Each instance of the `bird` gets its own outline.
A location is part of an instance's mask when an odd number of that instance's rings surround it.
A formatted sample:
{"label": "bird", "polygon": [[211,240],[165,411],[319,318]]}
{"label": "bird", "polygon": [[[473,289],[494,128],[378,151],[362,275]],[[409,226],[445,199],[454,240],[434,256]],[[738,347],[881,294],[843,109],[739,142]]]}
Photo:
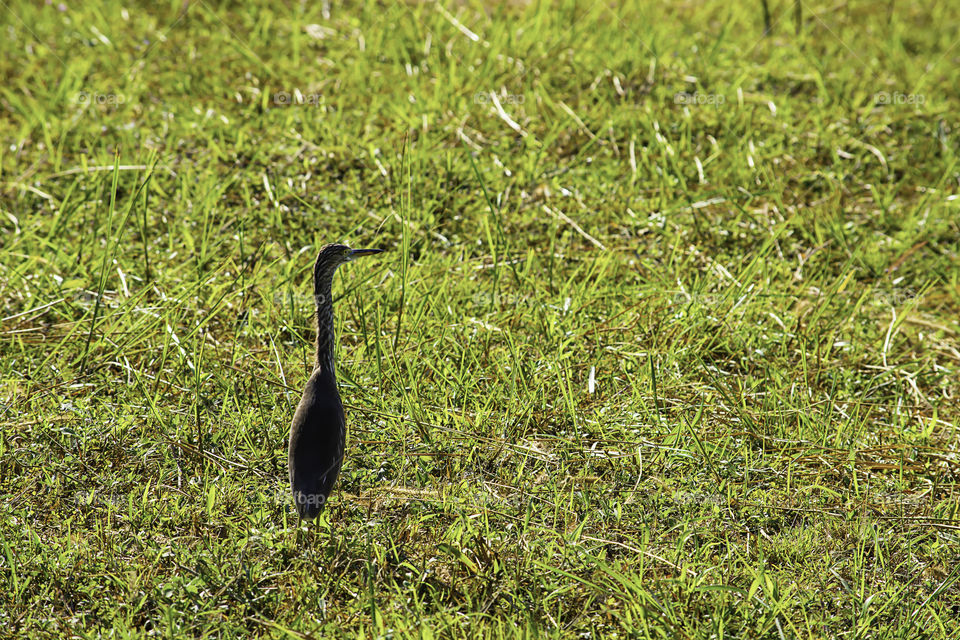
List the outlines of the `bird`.
{"label": "bird", "polygon": [[334,243],[323,246],[318,252],[313,271],[314,298],[316,310],[316,358],[313,370],[306,383],[303,395],[294,414],[289,437],[288,463],[290,483],[296,509],[301,519],[312,520],[318,516],[324,507],[340,472],[345,451],[346,423],[344,411],[337,386],[334,348],[335,344],[333,307],[331,293],[333,277],[338,267],[359,257],[381,253],[382,249],[351,249],[348,245]]}

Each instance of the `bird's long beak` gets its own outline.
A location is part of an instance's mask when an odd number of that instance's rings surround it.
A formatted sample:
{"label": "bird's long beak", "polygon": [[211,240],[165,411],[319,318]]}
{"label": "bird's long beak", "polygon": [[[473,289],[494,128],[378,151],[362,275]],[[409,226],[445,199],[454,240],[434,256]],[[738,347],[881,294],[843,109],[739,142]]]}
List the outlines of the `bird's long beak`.
{"label": "bird's long beak", "polygon": [[384,251],[380,249],[352,249],[350,256],[351,260],[360,257],[367,255],[378,254]]}

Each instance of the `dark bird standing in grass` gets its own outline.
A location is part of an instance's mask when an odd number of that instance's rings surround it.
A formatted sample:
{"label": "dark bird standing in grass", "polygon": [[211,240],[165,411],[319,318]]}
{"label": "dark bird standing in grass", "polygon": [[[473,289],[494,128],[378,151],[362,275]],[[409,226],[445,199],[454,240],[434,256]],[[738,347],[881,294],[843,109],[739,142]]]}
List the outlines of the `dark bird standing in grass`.
{"label": "dark bird standing in grass", "polygon": [[313,519],[321,512],[338,476],[344,456],[346,430],[345,417],[336,382],[334,357],[334,320],[331,291],[334,273],[340,265],[361,256],[380,253],[379,249],[353,249],[343,244],[328,244],[319,251],[314,268],[314,292],[317,326],[315,367],[306,384],[303,396],[294,414],[289,441],[289,472],[292,492],[297,510],[301,518]]}

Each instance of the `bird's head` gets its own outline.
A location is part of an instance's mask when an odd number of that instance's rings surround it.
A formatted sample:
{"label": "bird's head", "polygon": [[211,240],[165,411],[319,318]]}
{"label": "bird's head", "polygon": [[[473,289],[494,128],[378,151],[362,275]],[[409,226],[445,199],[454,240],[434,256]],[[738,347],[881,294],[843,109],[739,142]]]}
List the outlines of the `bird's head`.
{"label": "bird's head", "polygon": [[314,269],[314,275],[315,283],[332,280],[333,274],[339,266],[362,256],[382,253],[381,249],[351,249],[348,245],[334,243],[323,246],[318,253]]}

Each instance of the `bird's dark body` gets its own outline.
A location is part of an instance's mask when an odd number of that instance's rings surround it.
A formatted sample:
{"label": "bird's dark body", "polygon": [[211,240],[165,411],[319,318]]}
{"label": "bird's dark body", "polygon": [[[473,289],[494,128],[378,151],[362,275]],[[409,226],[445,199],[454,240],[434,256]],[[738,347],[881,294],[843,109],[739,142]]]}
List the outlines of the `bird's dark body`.
{"label": "bird's dark body", "polygon": [[304,519],[313,519],[322,511],[338,477],[344,458],[346,435],[345,417],[336,382],[334,350],[334,319],[331,293],[333,276],[339,266],[357,257],[381,252],[374,249],[353,250],[343,244],[329,244],[320,249],[314,267],[314,292],[317,328],[316,343],[316,362],[292,421],[289,443],[288,459],[291,488],[298,514]]}
{"label": "bird's dark body", "polygon": [[297,510],[302,518],[313,519],[321,512],[340,472],[344,456],[346,432],[345,416],[333,373],[317,368],[307,381],[303,395],[294,416],[289,443],[289,465],[290,481]]}

